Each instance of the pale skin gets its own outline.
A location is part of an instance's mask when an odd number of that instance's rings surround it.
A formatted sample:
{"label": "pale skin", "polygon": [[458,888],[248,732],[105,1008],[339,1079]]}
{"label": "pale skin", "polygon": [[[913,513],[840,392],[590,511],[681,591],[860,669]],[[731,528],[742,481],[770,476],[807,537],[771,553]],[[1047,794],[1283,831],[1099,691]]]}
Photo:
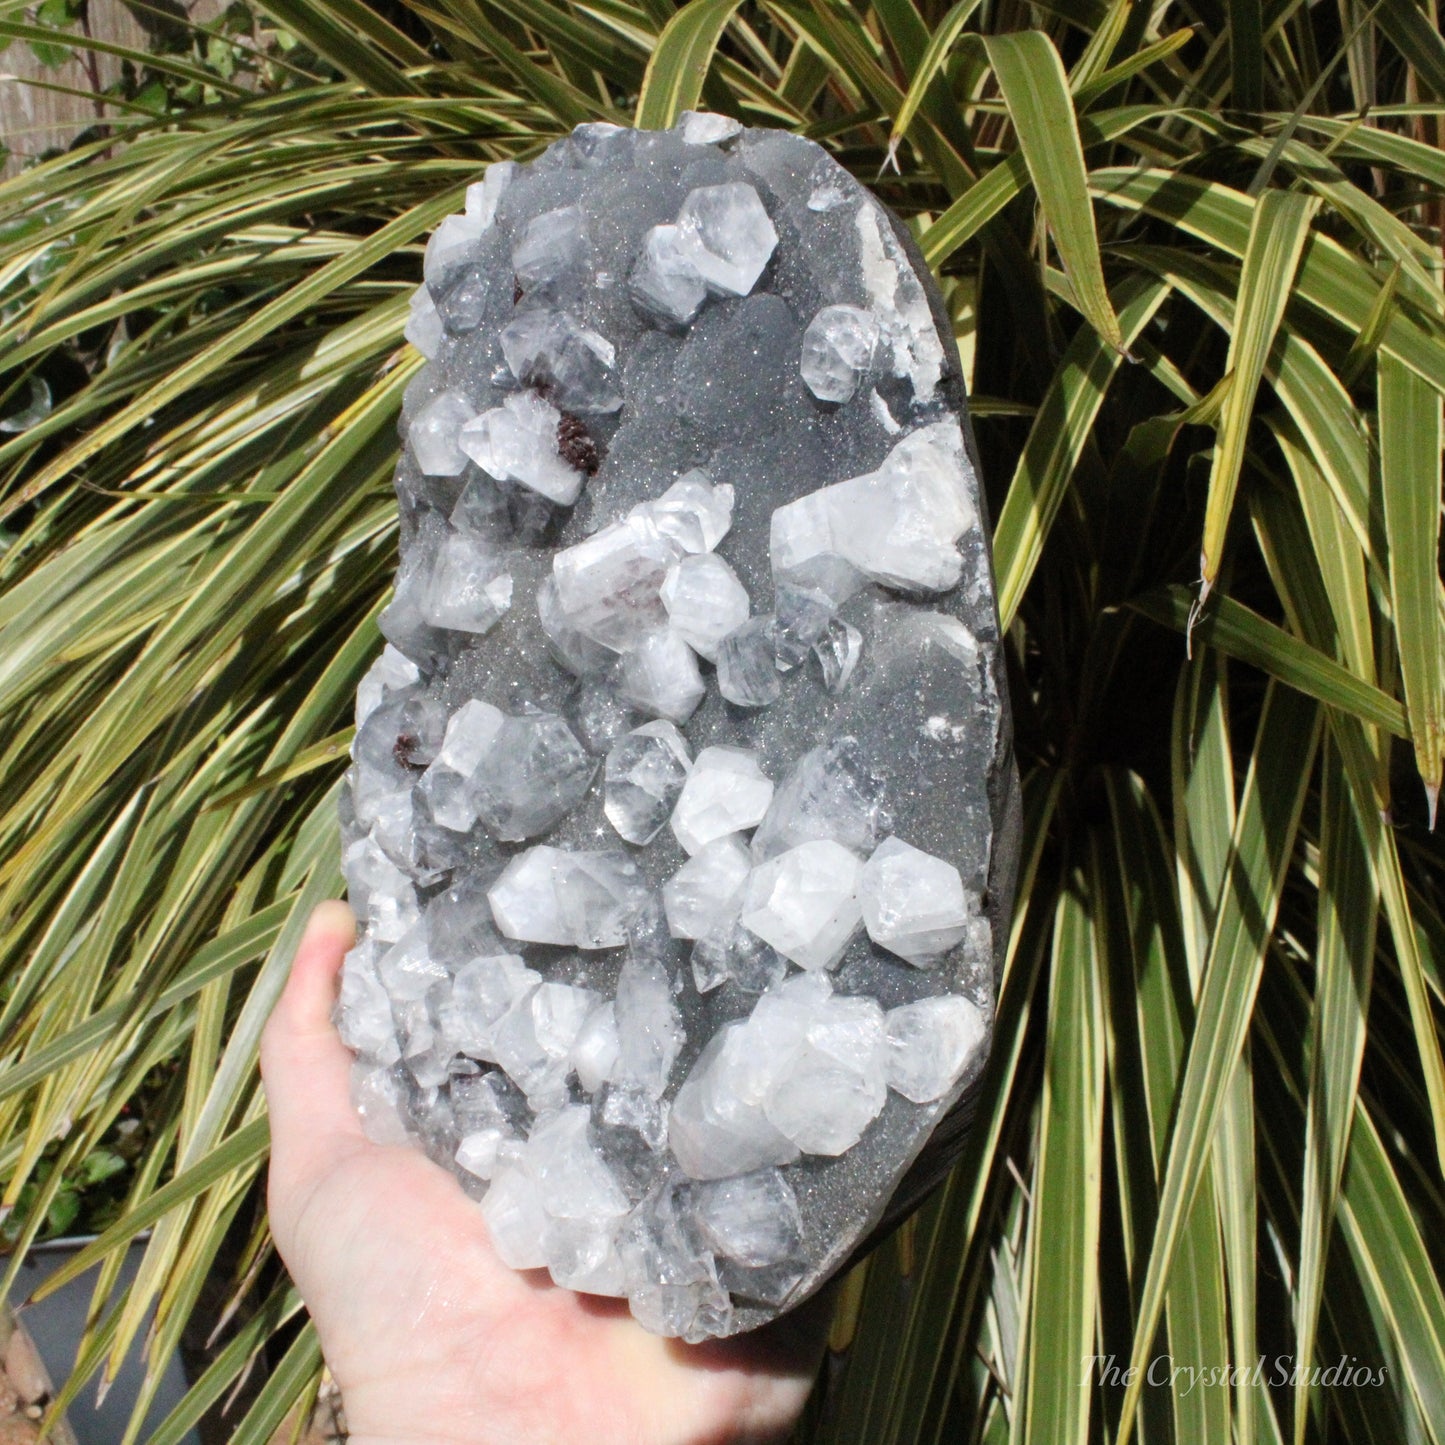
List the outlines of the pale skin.
{"label": "pale skin", "polygon": [[542,1272],[515,1273],[496,1259],[480,1211],[449,1174],[413,1149],[367,1141],[348,1099],[351,1058],[330,1021],[342,958],[354,939],[354,921],[344,904],[327,902],[315,911],[299,946],[288,982],[262,1037],[261,1063],[272,1127],[269,1206],[274,1240],[315,1322],[326,1360],[341,1390],[354,1445],[578,1445],[760,1445],[786,1439],[815,1379],[828,1313],[823,1302],[741,1339],[690,1347],[645,1333],[620,1304],[556,1289]]}

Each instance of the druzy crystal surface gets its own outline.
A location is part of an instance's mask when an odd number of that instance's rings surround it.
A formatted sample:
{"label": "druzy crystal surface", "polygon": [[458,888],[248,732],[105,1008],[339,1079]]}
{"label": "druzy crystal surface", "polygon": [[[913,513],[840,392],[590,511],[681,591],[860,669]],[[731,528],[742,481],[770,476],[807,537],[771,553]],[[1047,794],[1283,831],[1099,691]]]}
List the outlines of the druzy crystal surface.
{"label": "druzy crystal surface", "polygon": [[343,803],[344,869],[362,931],[345,969],[338,1016],[355,1062],[355,1101],[372,1136],[421,1146],[476,1200],[501,1259],[579,1291],[625,1298],[647,1329],[693,1341],[755,1327],[802,1300],[917,1200],[950,1161],[987,1050],[1016,849],[1017,807],[986,533],[957,357],[942,306],[903,227],[814,143],[692,112],[668,133],[585,125],[529,165],[493,164],[431,238],[405,333],[427,360],[405,395],[398,469],[402,563],[381,626],[387,644],[357,689],[357,730]]}

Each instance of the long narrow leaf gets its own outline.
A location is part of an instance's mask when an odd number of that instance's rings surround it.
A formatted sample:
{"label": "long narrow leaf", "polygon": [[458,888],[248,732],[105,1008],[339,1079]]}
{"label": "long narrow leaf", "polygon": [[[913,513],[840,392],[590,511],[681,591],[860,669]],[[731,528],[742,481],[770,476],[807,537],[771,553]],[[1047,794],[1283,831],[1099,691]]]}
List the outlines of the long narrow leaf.
{"label": "long narrow leaf", "polygon": [[1048,1023],[1051,1068],[1044,1085],[1030,1225],[1030,1311],[1023,1388],[1011,1438],[1057,1445],[1087,1445],[1091,1398],[1076,1372],[1090,1356],[1098,1288],[1104,1050],[1094,926],[1082,907],[1078,890],[1070,886],[1061,896],[1056,924]]}
{"label": "long narrow leaf", "polygon": [[1429,799],[1430,820],[1433,827],[1445,747],[1445,649],[1442,644],[1439,598],[1439,547],[1442,471],[1441,395],[1395,359],[1381,355],[1378,364],[1381,491],[1388,543],[1391,596],[1400,642],[1400,665],[1417,765]]}
{"label": "long narrow leaf", "polygon": [[[1000,614],[1006,629],[1011,623],[1041,555],[1050,530],[1109,387],[1123,361],[1122,352],[1091,330],[1077,335],[1054,384],[1039,409],[1010,486],[993,538]],[[1119,312],[1126,346],[1137,337],[1167,298],[1167,287],[1160,283],[1124,287],[1119,298]]]}
{"label": "long narrow leaf", "polygon": [[671,18],[659,38],[647,67],[637,105],[636,123],[639,128],[661,129],[670,126],[683,110],[696,106],[719,39],[741,0],[691,0]]}
{"label": "long narrow leaf", "polygon": [[[1308,1362],[1315,1358],[1316,1330],[1324,1286],[1325,1263],[1355,1104],[1365,1042],[1378,909],[1378,889],[1369,867],[1372,849],[1363,829],[1378,826],[1359,814],[1334,749],[1326,749],[1322,816],[1316,1011],[1311,1027],[1310,1067],[1300,1239],[1299,1280],[1296,1302],[1296,1337],[1300,1360]],[[1309,1376],[1303,1373],[1295,1391],[1295,1445],[1303,1445],[1308,1423]]]}
{"label": "long narrow leaf", "polygon": [[897,144],[906,136],[919,109],[930,88],[938,78],[949,56],[968,22],[978,8],[980,0],[958,0],[932,33],[926,50],[914,70],[907,94],[893,121],[889,144],[890,152],[896,151]]}
{"label": "long narrow leaf", "polygon": [[1238,303],[1225,366],[1233,381],[1221,411],[1210,479],[1201,552],[1201,599],[1207,597],[1217,578],[1243,459],[1249,422],[1267,357],[1283,314],[1318,201],[1291,192],[1269,191],[1258,199],[1243,262]]}
{"label": "long narrow leaf", "polygon": [[1105,344],[1121,352],[1127,345],[1105,285],[1076,114],[1061,60],[1049,37],[1040,31],[1024,31],[1009,35],[986,37],[985,46],[1012,120],[1043,211],[1083,313]]}
{"label": "long narrow leaf", "polygon": [[1215,927],[1178,1104],[1161,1193],[1158,1224],[1143,1285],[1131,1366],[1137,1370],[1126,1390],[1119,1432],[1119,1445],[1128,1445],[1153,1335],[1157,1327],[1182,1224],[1193,1201],[1206,1155],[1224,1102],[1223,1086],[1233,1072],[1244,1038],[1312,766],[1320,719],[1316,704],[1274,684],[1268,694],[1238,816],[1225,886]]}
{"label": "long narrow leaf", "polygon": [[[1193,628],[1195,641],[1218,647],[1229,655],[1247,661],[1308,695],[1403,737],[1406,733],[1404,710],[1385,693],[1351,674],[1338,663],[1229,598],[1217,597]],[[1186,588],[1176,587],[1133,600],[1130,605],[1141,613],[1183,632],[1189,629],[1192,605]]]}

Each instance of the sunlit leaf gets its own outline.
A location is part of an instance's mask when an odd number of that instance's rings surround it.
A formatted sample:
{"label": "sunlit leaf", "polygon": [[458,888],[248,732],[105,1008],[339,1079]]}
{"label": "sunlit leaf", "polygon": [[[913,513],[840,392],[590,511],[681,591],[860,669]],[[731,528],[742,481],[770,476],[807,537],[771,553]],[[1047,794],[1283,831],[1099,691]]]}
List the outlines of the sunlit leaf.
{"label": "sunlit leaf", "polygon": [[1432,825],[1441,781],[1442,752],[1445,748],[1445,656],[1442,652],[1438,551],[1439,547],[1443,441],[1440,394],[1394,358],[1379,356],[1379,414],[1381,487],[1389,551],[1391,596],[1400,638],[1400,664],[1417,764],[1429,798]]}
{"label": "sunlit leaf", "polygon": [[1019,139],[1019,144],[1065,270],[1071,280],[1081,310],[1104,342],[1121,351],[1126,345],[1105,285],[1086,177],[1079,129],[1063,66],[1050,39],[1041,31],[1022,31],[1011,35],[986,37],[984,44]]}
{"label": "sunlit leaf", "polygon": [[1237,816],[1187,1057],[1160,1195],[1159,1215],[1140,1298],[1139,1321],[1130,1365],[1137,1370],[1126,1390],[1119,1432],[1121,1445],[1129,1438],[1143,1383],[1150,1343],[1159,1321],[1183,1223],[1195,1198],[1206,1155],[1226,1102],[1225,1088],[1238,1062],[1305,795],[1319,723],[1317,704],[1274,684],[1269,691]]}
{"label": "sunlit leaf", "polygon": [[641,128],[663,129],[671,125],[683,111],[697,106],[709,65],[723,31],[741,0],[691,0],[673,16],[659,38],[648,64],[637,106],[636,123]]}
{"label": "sunlit leaf", "polygon": [[1224,369],[1233,380],[1221,410],[1210,478],[1201,555],[1201,599],[1211,590],[1218,574],[1259,383],[1288,299],[1293,279],[1318,202],[1293,192],[1268,191],[1257,200],[1242,263],[1239,296]]}

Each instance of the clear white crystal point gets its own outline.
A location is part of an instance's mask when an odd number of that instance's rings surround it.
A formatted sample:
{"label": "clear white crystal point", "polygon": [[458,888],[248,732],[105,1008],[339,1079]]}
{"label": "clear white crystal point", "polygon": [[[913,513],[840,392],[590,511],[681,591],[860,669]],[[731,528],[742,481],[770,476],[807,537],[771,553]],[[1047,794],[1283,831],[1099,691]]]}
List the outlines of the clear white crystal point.
{"label": "clear white crystal point", "polygon": [[395,1063],[400,1055],[390,998],[377,972],[376,961],[380,949],[376,941],[369,937],[363,939],[348,952],[345,959],[338,1001],[339,1034],[346,1046],[369,1061],[389,1065]]}
{"label": "clear white crystal point", "polygon": [[581,1085],[589,1093],[594,1093],[611,1078],[618,1061],[619,1045],[614,1002],[607,1001],[596,1008],[584,1022],[572,1046],[572,1062]]}
{"label": "clear white crystal point", "polygon": [[586,221],[580,206],[567,206],[537,216],[526,224],[512,249],[511,258],[516,277],[528,291],[538,289],[548,292],[579,270],[586,255],[588,244]]}
{"label": "clear white crystal point", "polygon": [[405,1120],[403,1092],[399,1071],[395,1066],[376,1066],[359,1058],[352,1066],[350,1077],[350,1095],[352,1104],[360,1117],[365,1134],[373,1143],[389,1145],[406,1143],[409,1137]]}
{"label": "clear white crystal point", "polygon": [[553,578],[558,602],[566,620],[583,635],[617,652],[636,645],[668,624],[660,593],[669,567],[678,559],[681,550],[645,516],[634,516],[606,527],[579,543],[557,553],[553,560]]}
{"label": "clear white crystal point", "polygon": [[593,677],[605,671],[615,659],[615,653],[582,632],[571,620],[562,606],[554,577],[548,575],[539,586],[536,595],[539,620],[547,638],[551,654],[560,665],[577,677]]}
{"label": "clear white crystal point", "polygon": [[617,683],[619,696],[646,714],[679,724],[685,723],[702,701],[706,691],[695,653],[678,633],[669,628],[650,633],[623,652]]}
{"label": "clear white crystal point", "polygon": [[478,1178],[490,1180],[498,1168],[500,1149],[508,1136],[501,1128],[489,1127],[467,1134],[460,1142],[454,1154],[457,1165]]}
{"label": "clear white crystal point", "polygon": [[477,215],[455,214],[445,217],[430,237],[424,252],[423,271],[427,286],[439,292],[444,289],[457,270],[477,259],[479,255],[478,243],[487,227]]}
{"label": "clear white crystal point", "polygon": [[944,1096],[981,1056],[988,1028],[983,1012],[968,999],[958,995],[939,995],[891,1010],[884,1016],[887,1038],[887,1076],[889,1085],[914,1103],[927,1103]]}
{"label": "clear white crystal point", "polygon": [[434,821],[441,826],[459,832],[469,831],[477,817],[477,806],[470,787],[471,781],[501,735],[505,719],[500,710],[482,701],[473,699],[465,703],[449,718],[442,746],[417,785],[429,804]]}
{"label": "clear white crystal point", "polygon": [[707,938],[728,930],[740,907],[742,891],[749,875],[751,864],[747,846],[736,833],[712,840],[701,848],[672,876],[663,889],[663,901],[669,929],[673,937],[687,939]]}
{"label": "clear white crystal point", "polygon": [[672,1069],[686,1037],[667,971],[654,961],[634,956],[624,964],[618,981],[615,1010],[618,1039],[618,1057],[614,1073],[618,1082],[642,1090],[651,1099],[661,1098],[670,1079]]}
{"label": "clear white crystal point", "polygon": [[727,1179],[698,1183],[691,1192],[695,1219],[706,1243],[716,1252],[749,1267],[763,1267],[802,1259],[802,1223],[796,1196],[785,1175],[774,1167]]}
{"label": "clear white crystal point", "polygon": [[540,844],[513,858],[487,894],[497,927],[508,938],[589,949],[617,947],[626,941],[628,924],[646,896],[635,865],[622,854],[602,852],[570,852]]}
{"label": "clear white crystal point", "polygon": [[545,1210],[555,1218],[600,1221],[616,1219],[628,1212],[631,1204],[589,1138],[590,1109],[580,1105],[568,1105],[537,1123],[528,1139],[526,1165],[538,1185]]}
{"label": "clear white crystal point", "polygon": [[562,718],[546,712],[504,718],[496,737],[470,776],[468,794],[482,823],[494,837],[510,843],[541,835],[573,810],[587,794],[598,766]]}
{"label": "clear white crystal point", "polygon": [[661,588],[661,598],[668,614],[671,628],[703,658],[715,663],[722,640],[748,620],[750,600],[746,589],[724,559],[710,552],[685,555],[668,570]]}
{"label": "clear white crystal point", "polygon": [[664,326],[686,326],[697,314],[707,297],[707,288],[698,259],[700,248],[691,234],[673,223],[653,226],[645,236],[640,254],[628,280],[629,295],[639,310]]}
{"label": "clear white crystal point", "polygon": [[724,1024],[705,1048],[678,1093],[669,1116],[668,1139],[670,1149],[685,1173],[695,1180],[717,1179],[796,1161],[801,1151],[768,1120],[760,1099],[749,1098],[746,1083],[756,1047],[743,1020]]}
{"label": "clear white crystal point", "polygon": [[560,454],[558,431],[562,418],[557,408],[533,391],[525,391],[507,397],[502,406],[488,410],[464,425],[457,438],[460,449],[497,481],[516,481],[559,505],[570,506],[575,502],[585,481],[584,473],[571,466]]}
{"label": "clear white crystal point", "polygon": [[343,869],[348,885],[348,895],[353,911],[370,936],[380,943],[391,944],[400,939],[419,920],[419,911],[411,879],[383,851],[374,837],[368,834],[349,846],[343,856]]}
{"label": "clear white crystal point", "polygon": [[507,1074],[529,1097],[559,1093],[570,1067],[569,1053],[585,1020],[601,1000],[595,991],[549,980],[533,988],[516,1001],[496,1026],[491,1050]]}
{"label": "clear white crystal point", "polygon": [[674,724],[659,719],[627,732],[610,747],[605,764],[605,816],[621,837],[634,844],[645,845],[663,828],[672,812],[693,762],[685,740]]}
{"label": "clear white crystal point", "polygon": [[440,349],[444,334],[444,325],[428,287],[424,284],[413,293],[409,306],[409,318],[404,330],[404,336],[421,354],[430,360],[435,358]]}
{"label": "clear white crystal point", "polygon": [[513,180],[517,169],[516,163],[511,161],[499,161],[491,164],[487,167],[481,180],[468,186],[465,195],[465,214],[484,228],[490,227],[494,223],[498,204]]}
{"label": "clear white crystal point", "polygon": [[749,1022],[761,1056],[767,1058],[765,1109],[770,1122],[806,1153],[834,1156],[856,1144],[886,1102],[886,1077],[884,1013],[873,998],[834,995],[826,975],[816,974],[788,980],[761,998]]}
{"label": "clear white crystal point", "polygon": [[480,547],[472,537],[450,530],[441,540],[421,581],[419,607],[424,620],[434,627],[472,633],[488,632],[510,607],[513,587],[506,559]]}
{"label": "clear white crystal point", "polygon": [[772,518],[771,561],[775,578],[807,579],[841,562],[876,582],[911,592],[945,592],[957,584],[963,571],[957,542],[978,524],[971,492],[971,475],[957,421],[935,422],[907,435],[894,446],[878,470],[820,489],[776,510]]}
{"label": "clear white crystal point", "polygon": [[751,842],[754,859],[759,863],[803,842],[826,838],[867,856],[891,826],[891,817],[885,809],[882,784],[865,762],[856,738],[844,734],[803,754],[778,788],[766,815]]}
{"label": "clear white crystal point", "polygon": [[860,260],[870,309],[878,320],[893,374],[910,382],[918,402],[932,400],[944,369],[944,350],[926,293],[880,205],[868,196],[855,212],[855,224],[860,246]]}
{"label": "clear white crystal point", "polygon": [[420,681],[420,672],[416,664],[388,642],[358,685],[354,720],[357,728],[361,727],[373,711],[396,693],[413,686]]}
{"label": "clear white crystal point", "polygon": [[424,474],[431,476],[458,476],[467,466],[467,458],[458,445],[460,429],[476,415],[475,408],[457,391],[444,391],[420,410],[412,420],[408,429],[408,440],[417,462]]}
{"label": "clear white crystal point", "polygon": [[739,707],[754,708],[768,706],[781,696],[782,683],[778,662],[777,631],[775,618],[767,613],[747,621],[727,635],[718,646],[716,661],[719,691],[726,700]]}
{"label": "clear white crystal point", "polygon": [[680,477],[659,497],[640,504],[632,509],[631,516],[645,514],[660,533],[670,539],[683,553],[712,552],[730,530],[735,499],[734,488],[728,484],[715,484],[704,470],[695,468]]}
{"label": "clear white crystal point", "polygon": [[829,305],[817,312],[803,335],[799,369],[803,380],[818,399],[829,403],[841,403],[850,400],[872,364],[879,337],[877,322],[868,311],[849,305]]}
{"label": "clear white crystal point", "polygon": [[773,796],[773,784],[763,772],[755,753],[747,749],[721,745],[703,749],[697,756],[671,818],[671,828],[684,850],[692,855],[710,841],[756,826],[764,817]]}
{"label": "clear white crystal point", "polygon": [[864,921],[873,942],[919,967],[929,967],[965,937],[970,919],[978,911],[977,902],[967,894],[958,870],[950,863],[916,848],[896,837],[887,838],[874,852],[861,872],[860,896]]}
{"label": "clear white crystal point", "polygon": [[555,1284],[578,1292],[609,1297],[620,1297],[626,1294],[624,1269],[617,1247],[618,1220],[552,1219],[547,1230],[545,1245],[549,1272]]}
{"label": "clear white crystal point", "polygon": [[832,840],[814,840],[795,847],[758,866],[748,880],[741,915],[743,925],[801,967],[811,970],[831,968],[838,962],[862,920],[858,896],[862,864],[855,854]]}
{"label": "clear white crystal point", "polygon": [[678,228],[685,236],[695,238],[697,245],[692,257],[697,269],[709,288],[723,295],[746,296],[753,290],[776,246],[778,235],[754,187],[742,182],[731,182],[692,190],[678,214]]}
{"label": "clear white crystal point", "polygon": [[568,313],[551,309],[522,311],[500,333],[501,350],[515,380],[525,386],[543,388],[558,407],[569,412],[610,413],[621,407],[623,398],[614,370],[616,350],[602,335],[582,326]]}
{"label": "clear white crystal point", "polygon": [[526,966],[519,955],[498,953],[471,959],[457,966],[448,996],[437,1009],[439,1026],[454,1051],[495,1062],[495,1029],[516,1003],[528,996],[542,982],[540,974]]}
{"label": "clear white crystal point", "polygon": [[684,142],[690,145],[705,145],[722,143],[739,135],[743,128],[741,122],[732,117],[709,112],[684,110],[676,126],[681,131]]}
{"label": "clear white crystal point", "polygon": [[843,619],[835,617],[830,619],[822,637],[813,644],[812,651],[817,661],[825,690],[831,694],[837,694],[845,690],[862,657],[863,641],[861,632]]}
{"label": "clear white crystal point", "polygon": [[493,1247],[501,1261],[511,1268],[521,1270],[546,1267],[547,1261],[545,1242],[548,1219],[537,1183],[524,1168],[514,1166],[500,1170],[493,1179],[481,1206]]}

